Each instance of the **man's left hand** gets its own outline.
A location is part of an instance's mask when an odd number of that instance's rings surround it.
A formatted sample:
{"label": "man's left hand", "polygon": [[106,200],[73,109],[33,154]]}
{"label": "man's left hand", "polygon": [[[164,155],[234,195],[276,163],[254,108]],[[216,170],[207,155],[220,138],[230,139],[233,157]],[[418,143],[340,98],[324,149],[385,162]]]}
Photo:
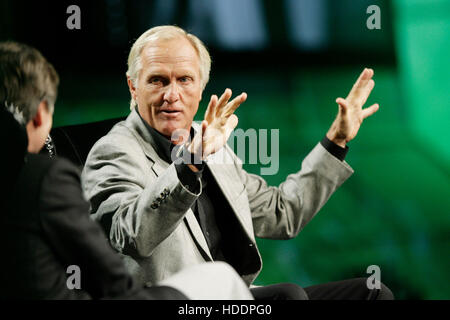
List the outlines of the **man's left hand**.
{"label": "man's left hand", "polygon": [[327,138],[336,144],[344,148],[345,148],[346,144],[356,136],[364,119],[375,113],[379,108],[379,104],[374,104],[368,108],[362,109],[362,108],[375,85],[373,78],[374,70],[365,68],[361,74],[348,95],[345,99],[341,98],[337,98],[336,101],[339,106],[338,114],[327,134]]}

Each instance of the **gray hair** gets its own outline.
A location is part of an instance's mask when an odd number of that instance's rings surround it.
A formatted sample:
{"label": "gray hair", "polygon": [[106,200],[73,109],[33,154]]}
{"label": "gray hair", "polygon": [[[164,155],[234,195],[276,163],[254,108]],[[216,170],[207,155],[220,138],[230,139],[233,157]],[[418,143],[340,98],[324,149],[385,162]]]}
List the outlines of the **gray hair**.
{"label": "gray hair", "polygon": [[59,76],[54,68],[42,55],[37,49],[21,43],[13,42],[0,42],[0,103],[13,113],[18,121],[21,116],[23,122],[27,123],[36,115],[38,107],[41,101],[46,101],[49,111],[53,113],[54,104],[56,100],[59,81]]}
{"label": "gray hair", "polygon": [[[203,91],[208,82],[211,66],[211,59],[208,50],[200,39],[194,35],[187,32],[180,27],[167,25],[165,26],[160,26],[151,28],[141,35],[134,43],[130,51],[128,58],[128,69],[126,74],[130,79],[135,87],[137,87],[137,80],[142,67],[141,54],[144,47],[150,42],[158,40],[170,40],[181,36],[186,38],[192,45],[198,54],[200,63],[200,78],[202,89]],[[133,109],[137,104],[135,100],[131,96],[130,109]]]}

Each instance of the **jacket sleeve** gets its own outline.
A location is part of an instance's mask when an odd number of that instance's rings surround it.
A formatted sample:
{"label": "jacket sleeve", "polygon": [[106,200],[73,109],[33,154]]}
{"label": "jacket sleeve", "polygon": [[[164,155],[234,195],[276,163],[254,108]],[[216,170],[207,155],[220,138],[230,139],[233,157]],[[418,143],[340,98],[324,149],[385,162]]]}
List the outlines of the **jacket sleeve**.
{"label": "jacket sleeve", "polygon": [[319,142],[303,161],[299,172],[289,175],[286,180],[277,187],[268,186],[264,179],[259,176],[247,173],[242,167],[241,161],[237,159],[236,164],[242,180],[246,189],[256,237],[275,239],[287,239],[295,237],[323,206],[333,193],[354,172],[345,161],[341,161],[331,155]]}
{"label": "jacket sleeve", "polygon": [[109,134],[97,142],[89,154],[84,168],[82,177],[84,189],[92,207],[91,212],[109,234],[109,238],[113,247],[120,252],[132,256],[147,257],[151,255],[155,248],[171,234],[177,227],[198,196],[192,192],[180,182],[175,165],[171,164],[158,175],[152,170],[152,161],[147,158],[138,142],[134,139],[125,135]]}
{"label": "jacket sleeve", "polygon": [[94,298],[149,299],[149,295],[127,271],[121,259],[110,246],[100,226],[90,218],[88,202],[83,198],[78,170],[66,160],[56,160],[43,179],[41,187],[41,194],[39,202],[40,208],[40,219],[44,233],[55,252],[65,266],[74,265],[80,267],[81,281],[81,289],[86,291]]}

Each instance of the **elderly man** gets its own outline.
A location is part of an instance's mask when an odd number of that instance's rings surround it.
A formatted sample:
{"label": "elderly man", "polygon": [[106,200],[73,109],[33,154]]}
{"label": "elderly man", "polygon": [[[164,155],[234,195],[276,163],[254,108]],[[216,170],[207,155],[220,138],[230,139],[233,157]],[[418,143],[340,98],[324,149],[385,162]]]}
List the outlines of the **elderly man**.
{"label": "elderly man", "polygon": [[[5,258],[0,265],[0,299],[87,299],[91,298],[150,299],[253,299],[245,284],[232,268],[224,263],[207,263],[193,266],[159,283],[157,287],[145,288],[128,273],[122,261],[109,245],[101,228],[89,217],[89,204],[83,197],[77,168],[65,160],[37,154],[43,147],[52,125],[53,108],[56,98],[59,78],[53,66],[34,48],[14,42],[2,42],[0,46],[0,126],[3,134],[14,135],[7,141],[17,143],[2,158],[3,170],[10,170],[2,181],[11,189],[2,195],[0,220],[2,229],[0,240]],[[217,276],[221,277],[221,283],[215,282]]]}
{"label": "elderly man", "polygon": [[[346,99],[338,98],[339,112],[326,136],[303,161],[301,170],[289,176],[278,188],[268,186],[263,179],[242,169],[242,163],[226,144],[228,137],[239,121],[233,111],[248,98],[244,92],[230,101],[232,92],[227,88],[220,98],[212,95],[205,116],[200,126],[192,122],[209,78],[210,58],[205,47],[197,37],[175,26],[161,26],[150,29],[140,36],[133,45],[129,54],[127,77],[131,98],[131,112],[126,120],[118,124],[105,136],[97,142],[89,153],[83,173],[84,189],[91,203],[92,213],[105,229],[114,248],[122,254],[130,271],[139,276],[144,283],[151,284],[189,266],[206,261],[225,261],[231,264],[250,286],[261,270],[262,262],[254,238],[288,239],[295,237],[320,209],[331,195],[353,172],[344,159],[347,150],[346,143],[355,137],[363,120],[378,110],[378,105],[361,109],[374,86],[373,70],[365,68]],[[276,285],[251,289],[256,298],[320,299],[343,298],[390,298],[389,291],[384,285],[380,290],[368,290],[364,279],[354,279],[305,289],[294,285]]]}

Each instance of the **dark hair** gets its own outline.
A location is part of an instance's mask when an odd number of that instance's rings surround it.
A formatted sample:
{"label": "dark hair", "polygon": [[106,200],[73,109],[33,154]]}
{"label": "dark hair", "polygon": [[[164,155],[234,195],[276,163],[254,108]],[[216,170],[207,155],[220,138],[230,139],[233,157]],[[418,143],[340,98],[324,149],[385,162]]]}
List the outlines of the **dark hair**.
{"label": "dark hair", "polygon": [[0,42],[0,101],[1,105],[13,109],[17,112],[22,113],[25,123],[31,120],[35,115],[40,102],[45,100],[50,111],[53,111],[53,107],[56,100],[59,81],[59,76],[54,68],[42,55],[37,49],[21,43],[13,42]]}

